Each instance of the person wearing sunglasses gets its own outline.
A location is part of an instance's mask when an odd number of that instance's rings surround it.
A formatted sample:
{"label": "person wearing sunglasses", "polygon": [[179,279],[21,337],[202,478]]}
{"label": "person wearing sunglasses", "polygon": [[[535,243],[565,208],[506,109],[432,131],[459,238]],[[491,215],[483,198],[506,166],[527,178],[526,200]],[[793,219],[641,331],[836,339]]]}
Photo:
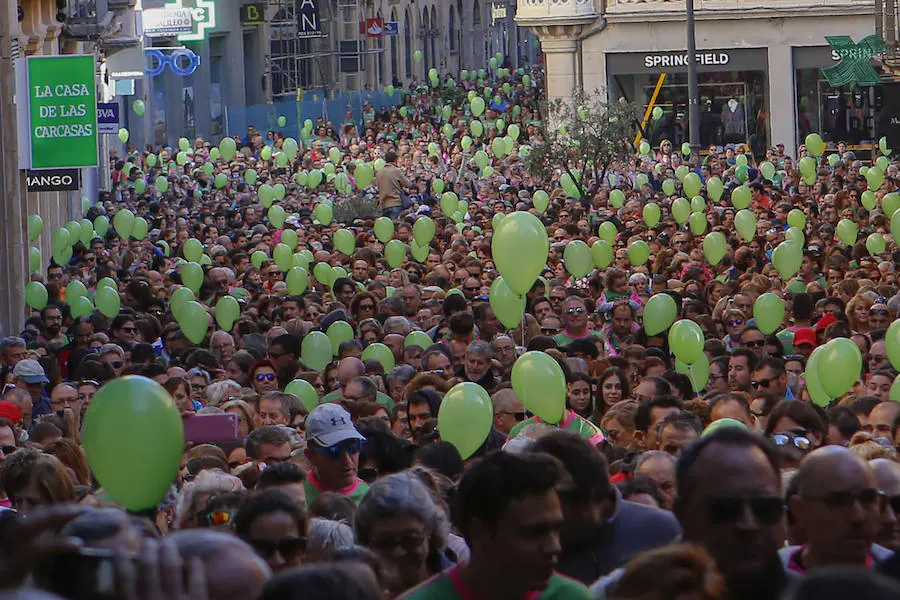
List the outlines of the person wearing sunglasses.
{"label": "person wearing sunglasses", "polygon": [[494,428],[499,432],[508,436],[513,427],[517,424],[525,420],[529,415],[513,390],[509,388],[505,388],[497,391],[491,396],[494,409]]}
{"label": "person wearing sunglasses", "polygon": [[868,462],[873,470],[879,492],[885,495],[885,506],[882,512],[881,525],[876,541],[880,545],[895,551],[900,550],[900,464],[891,459],[876,459]]}
{"label": "person wearing sunglasses", "polygon": [[369,488],[358,476],[359,458],[362,445],[366,438],[355,428],[350,414],[340,405],[333,403],[319,404],[308,416],[305,423],[307,443],[304,453],[310,465],[305,486],[307,503],[312,504],[319,495],[325,492],[334,492],[348,497],[358,504]]}
{"label": "person wearing sunglasses", "polygon": [[828,446],[814,451],[801,463],[792,485],[797,491],[789,500],[789,508],[799,528],[806,536],[806,543],[802,546],[788,547],[779,552],[788,569],[801,573],[814,568],[841,566],[863,568],[870,568],[891,554],[890,550],[874,544],[880,524],[881,514],[887,507],[887,497],[879,491],[871,466],[848,449],[840,446]]}
{"label": "person wearing sunglasses", "polygon": [[827,437],[827,428],[823,420],[809,403],[794,401],[782,401],[772,409],[767,420],[764,434],[780,451],[782,462],[786,468],[792,468],[798,466],[805,456],[821,445]]}
{"label": "person wearing sunglasses", "polygon": [[249,544],[274,572],[283,571],[301,564],[305,553],[309,518],[305,507],[299,503],[285,491],[277,488],[267,488],[250,497],[241,507],[234,518],[234,528],[237,535]]}
{"label": "person wearing sunglasses", "polygon": [[739,337],[740,347],[748,349],[755,353],[758,358],[762,358],[765,354],[765,335],[759,329],[754,326],[747,326],[741,333]]}
{"label": "person wearing sunglasses", "polygon": [[112,341],[123,347],[133,344],[136,340],[138,331],[133,318],[128,315],[120,314],[114,318],[109,330],[112,335]]}
{"label": "person wearing sunglasses", "polygon": [[783,360],[776,357],[766,357],[759,361],[755,367],[751,384],[754,393],[769,393],[785,400],[795,400],[795,396],[793,392],[787,384],[787,375]]}
{"label": "person wearing sunglasses", "polygon": [[592,335],[596,335],[596,333],[588,328],[588,313],[585,301],[576,296],[570,296],[564,301],[562,309],[563,330],[552,338],[560,346],[570,344],[575,340],[587,338]]}
{"label": "person wearing sunglasses", "polygon": [[250,383],[255,392],[260,395],[273,391],[278,390],[277,366],[271,359],[263,359],[254,364],[249,371],[250,377]]}

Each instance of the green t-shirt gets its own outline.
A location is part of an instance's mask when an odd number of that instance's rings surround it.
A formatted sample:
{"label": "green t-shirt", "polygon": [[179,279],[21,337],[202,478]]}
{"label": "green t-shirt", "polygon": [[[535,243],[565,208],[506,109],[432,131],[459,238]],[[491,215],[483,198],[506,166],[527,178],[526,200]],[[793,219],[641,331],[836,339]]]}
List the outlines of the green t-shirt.
{"label": "green t-shirt", "polygon": [[593,331],[589,332],[588,335],[584,336],[580,338],[573,338],[568,335],[564,331],[557,334],[553,337],[554,342],[559,346],[568,345],[576,339],[586,339],[592,336],[601,337],[599,332]]}
{"label": "green t-shirt", "polygon": [[[376,402],[386,408],[389,412],[393,413],[394,402],[390,397],[378,391],[376,397]],[[321,398],[320,403],[338,402],[341,397],[341,390],[336,390],[327,394]]]}
{"label": "green t-shirt", "polygon": [[319,482],[312,471],[310,471],[304,483],[307,506],[310,506],[321,493],[331,491],[349,497],[357,506],[370,487],[365,482],[358,478],[354,484],[349,487],[342,490],[328,490]]}
{"label": "green t-shirt", "polygon": [[[399,600],[491,600],[489,599],[476,599],[473,593],[467,588],[460,575],[460,566],[455,566],[433,577],[399,597]],[[559,574],[554,573],[551,577],[548,586],[542,591],[536,591],[528,592],[522,600],[587,600],[593,598],[590,592],[583,584]]]}
{"label": "green t-shirt", "polygon": [[[584,438],[596,446],[605,441],[605,436],[602,429],[577,414],[573,410],[568,410],[568,415],[564,421],[558,425],[559,428],[577,433]],[[539,417],[534,416],[519,423],[513,427],[509,434],[509,439],[516,437],[526,426],[536,423],[543,422]]]}

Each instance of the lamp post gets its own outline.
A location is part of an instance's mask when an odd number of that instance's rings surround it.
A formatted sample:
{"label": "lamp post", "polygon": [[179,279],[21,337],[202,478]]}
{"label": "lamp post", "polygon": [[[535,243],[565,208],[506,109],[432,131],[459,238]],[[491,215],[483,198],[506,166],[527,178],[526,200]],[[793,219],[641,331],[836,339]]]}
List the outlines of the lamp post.
{"label": "lamp post", "polygon": [[688,96],[689,141],[693,154],[699,153],[700,145],[700,136],[699,131],[700,127],[699,95],[696,60],[697,56],[696,51],[694,12],[693,0],[686,0],[687,49],[688,71]]}

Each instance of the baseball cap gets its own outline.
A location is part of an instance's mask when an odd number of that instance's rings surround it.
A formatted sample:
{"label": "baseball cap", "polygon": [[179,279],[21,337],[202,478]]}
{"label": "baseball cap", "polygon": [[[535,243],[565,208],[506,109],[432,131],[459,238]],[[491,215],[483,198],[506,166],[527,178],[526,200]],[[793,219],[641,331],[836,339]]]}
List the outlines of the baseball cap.
{"label": "baseball cap", "polygon": [[37,360],[33,359],[25,359],[17,363],[13,371],[13,377],[24,380],[27,384],[50,383],[46,375],[43,368]]}
{"label": "baseball cap", "polygon": [[0,401],[0,418],[4,418],[7,419],[13,423],[18,423],[23,417],[21,409],[17,405],[7,401]]}
{"label": "baseball cap", "polygon": [[367,439],[357,431],[352,422],[351,415],[340,405],[333,403],[326,403],[317,406],[308,416],[305,423],[306,437],[322,447],[330,447],[347,440],[356,439],[363,441]]}
{"label": "baseball cap", "polygon": [[815,331],[811,328],[798,328],[795,332],[792,344],[795,348],[799,345],[806,344],[813,346],[813,347],[817,346],[817,339]]}

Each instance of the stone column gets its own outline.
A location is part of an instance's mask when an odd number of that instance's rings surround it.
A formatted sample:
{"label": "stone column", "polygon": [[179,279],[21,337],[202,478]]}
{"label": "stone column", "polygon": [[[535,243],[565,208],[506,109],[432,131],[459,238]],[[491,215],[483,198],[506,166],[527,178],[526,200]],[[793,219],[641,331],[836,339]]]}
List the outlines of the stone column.
{"label": "stone column", "polygon": [[[580,83],[578,79],[577,56],[577,42],[575,36],[563,36],[559,35],[547,36],[544,31],[537,31],[540,36],[542,50],[545,58],[546,76],[546,89],[548,98],[570,97],[572,93]],[[555,27],[545,29],[559,29]]]}
{"label": "stone column", "polygon": [[784,143],[789,154],[796,156],[798,141],[796,137],[796,99],[792,53],[792,48],[788,45],[773,45],[768,48],[769,106],[769,147],[779,143]]}

